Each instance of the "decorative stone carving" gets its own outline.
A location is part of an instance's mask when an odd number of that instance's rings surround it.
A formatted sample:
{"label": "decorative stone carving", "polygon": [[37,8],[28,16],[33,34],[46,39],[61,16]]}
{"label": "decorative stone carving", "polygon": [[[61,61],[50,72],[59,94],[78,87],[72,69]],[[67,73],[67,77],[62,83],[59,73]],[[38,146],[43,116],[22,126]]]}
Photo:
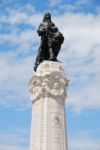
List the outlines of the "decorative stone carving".
{"label": "decorative stone carving", "polygon": [[[36,99],[37,100],[42,97],[46,97],[48,96],[52,97],[56,99],[65,99],[66,95],[66,86],[68,83],[67,77],[66,79],[63,72],[63,68],[62,70],[61,67],[58,62],[43,61],[45,62],[41,63],[37,70],[37,71],[33,76],[29,83],[29,89],[31,93],[31,99],[33,103]],[[57,68],[56,70],[55,66],[56,64]],[[52,69],[50,68],[52,65]],[[44,71],[45,69],[46,67],[46,71]],[[41,72],[42,69],[42,74]],[[54,65],[54,69],[53,67]]]}
{"label": "decorative stone carving", "polygon": [[61,125],[61,121],[59,116],[56,115],[54,118],[54,122],[53,120],[54,124],[57,124],[55,125],[59,127]]}

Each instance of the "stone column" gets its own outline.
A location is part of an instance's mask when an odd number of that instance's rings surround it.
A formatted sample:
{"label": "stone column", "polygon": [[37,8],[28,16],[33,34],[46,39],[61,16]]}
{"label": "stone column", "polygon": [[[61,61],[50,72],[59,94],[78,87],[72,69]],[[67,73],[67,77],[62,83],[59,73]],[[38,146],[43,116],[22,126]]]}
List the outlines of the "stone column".
{"label": "stone column", "polygon": [[50,61],[45,61],[39,65],[36,73],[34,73],[34,74],[29,82],[29,89],[31,94],[32,108],[32,116],[31,131],[30,146],[30,150],[68,150],[67,145],[67,140],[65,112],[65,99],[67,95],[66,94],[66,86],[68,85],[68,81],[66,77],[64,75],[63,66],[62,68],[61,63]]}

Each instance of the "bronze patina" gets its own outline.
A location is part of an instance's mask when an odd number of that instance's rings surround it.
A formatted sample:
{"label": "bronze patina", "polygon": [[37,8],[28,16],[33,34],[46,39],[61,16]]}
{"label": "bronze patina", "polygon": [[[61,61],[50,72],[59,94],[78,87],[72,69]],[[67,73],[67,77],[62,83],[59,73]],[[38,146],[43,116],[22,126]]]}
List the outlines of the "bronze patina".
{"label": "bronze patina", "polygon": [[58,61],[57,58],[59,52],[61,48],[61,46],[64,40],[64,36],[63,35],[58,29],[52,21],[51,19],[51,15],[48,11],[46,14],[45,12],[42,23],[41,22],[37,30],[38,34],[41,38],[40,46],[39,47],[38,52],[35,63],[34,68],[35,72],[36,71],[39,64],[45,60],[56,61]]}

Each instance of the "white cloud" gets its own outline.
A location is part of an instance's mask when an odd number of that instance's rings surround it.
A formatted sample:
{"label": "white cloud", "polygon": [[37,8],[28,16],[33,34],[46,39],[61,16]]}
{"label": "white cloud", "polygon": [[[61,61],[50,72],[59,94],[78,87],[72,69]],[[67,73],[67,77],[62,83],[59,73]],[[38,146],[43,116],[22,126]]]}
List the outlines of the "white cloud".
{"label": "white cloud", "polygon": [[39,23],[40,17],[41,19],[41,15],[40,13],[36,13],[34,8],[33,6],[28,4],[29,5],[27,5],[23,7],[18,7],[18,9],[12,9],[8,8],[6,9],[7,13],[7,14],[6,16],[4,12],[4,14],[0,16],[0,22],[3,23],[7,23],[11,25],[15,25],[23,23],[28,24],[33,26],[33,25],[37,26]]}
{"label": "white cloud", "polygon": [[54,6],[61,3],[62,0],[49,0],[50,5],[53,6]]}
{"label": "white cloud", "polygon": [[21,128],[22,129],[16,128],[12,129],[8,131],[7,129],[6,131],[2,130],[2,132],[0,129],[0,149],[3,150],[28,150],[29,148],[29,131],[25,129]]}
{"label": "white cloud", "polygon": [[97,139],[89,135],[82,134],[80,135],[76,135],[70,138],[69,141],[69,149],[72,150],[90,150],[88,149],[95,150],[99,150],[100,148],[100,139]]}
{"label": "white cloud", "polygon": [[15,146],[11,145],[5,145],[1,144],[0,147],[1,150],[28,150],[28,148],[24,148],[16,145]]}
{"label": "white cloud", "polygon": [[78,5],[91,4],[92,2],[92,0],[77,0],[76,3]]}
{"label": "white cloud", "polygon": [[12,1],[13,0],[0,0],[0,6],[10,4]]}
{"label": "white cloud", "polygon": [[[4,32],[6,33],[0,35],[0,41],[2,45],[10,44],[9,45],[13,47],[7,50],[9,51],[4,52],[2,51],[2,47],[1,45],[0,62],[0,68],[2,71],[0,75],[0,92],[1,90],[0,97],[0,105],[8,107],[9,106],[19,105],[21,108],[18,109],[22,109],[24,103],[24,108],[25,108],[29,107],[30,101],[28,90],[28,85],[27,85],[32,73],[33,68],[32,66],[34,63],[34,54],[33,50],[36,52],[39,46],[37,44],[39,40],[38,38],[37,40],[37,34],[35,30],[35,32],[30,28],[23,30],[19,29],[16,25],[21,23],[25,23],[27,24],[27,20],[26,22],[21,18],[24,18],[25,15],[27,19],[29,16],[29,14],[24,10],[23,9],[23,13],[19,11],[15,11],[15,17],[13,11],[14,10],[9,10],[10,13],[7,14],[9,14],[8,19],[6,15],[3,15],[2,18],[2,23],[9,23],[12,28],[12,30],[8,33]],[[34,22],[34,19],[32,21],[33,25],[36,25],[36,22]],[[32,18],[35,18],[37,15],[37,14]],[[20,14],[22,13],[23,15]]]}
{"label": "white cloud", "polygon": [[100,6],[97,6],[96,9],[97,13],[99,13],[100,15]]}
{"label": "white cloud", "polygon": [[100,15],[95,16],[91,14],[87,14],[87,15],[80,13],[76,14],[70,13],[68,13],[64,15],[56,18],[55,20],[57,25],[61,28],[61,30],[64,34],[66,41],[64,47],[67,48],[67,47],[75,52],[75,54],[81,57],[88,55],[89,52],[96,46],[100,44],[98,36],[99,38],[100,36],[99,28],[100,22]]}
{"label": "white cloud", "polygon": [[96,12],[98,13],[100,11],[95,10],[97,9],[95,5],[95,7],[93,7],[94,5],[94,1],[92,0],[76,0],[71,3],[64,3],[63,5],[63,3],[58,6],[58,9],[56,13],[58,12],[58,10],[62,12],[85,12],[85,8],[87,11],[87,6],[89,8],[88,11],[89,12],[93,12],[91,13]]}
{"label": "white cloud", "polygon": [[31,57],[31,56],[19,59],[16,58],[16,54],[13,53],[15,52],[11,52],[6,53],[2,53],[0,56],[1,61],[0,64],[0,69],[3,71],[0,74],[0,105],[7,107],[7,106],[16,105],[14,106],[19,105],[21,107],[25,106],[25,108],[29,107],[29,103],[28,86],[27,87],[30,75],[31,77],[32,67],[32,58],[34,61],[34,57]]}

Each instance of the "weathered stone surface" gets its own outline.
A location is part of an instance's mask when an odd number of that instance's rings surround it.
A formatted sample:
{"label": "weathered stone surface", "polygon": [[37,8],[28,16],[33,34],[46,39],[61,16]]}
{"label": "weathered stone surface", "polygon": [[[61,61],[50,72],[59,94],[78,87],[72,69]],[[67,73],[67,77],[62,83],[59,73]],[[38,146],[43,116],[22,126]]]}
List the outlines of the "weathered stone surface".
{"label": "weathered stone surface", "polygon": [[32,122],[31,131],[30,146],[30,150],[68,150],[67,147],[66,129],[65,112],[65,99],[67,94],[66,93],[66,86],[68,85],[68,81],[66,77],[64,75],[63,67],[57,62],[47,61],[45,61],[39,65],[37,71],[32,77],[29,83],[29,89],[31,93],[32,109]]}
{"label": "weathered stone surface", "polygon": [[37,70],[36,74],[35,72],[31,79],[29,83],[29,89],[31,93],[31,98],[32,102],[33,102],[43,97],[43,98],[49,96],[56,99],[65,99],[66,97],[66,86],[68,83],[68,82],[67,78],[65,78],[63,69],[61,65],[59,64],[61,63],[49,61],[43,61],[45,62],[41,63]]}

